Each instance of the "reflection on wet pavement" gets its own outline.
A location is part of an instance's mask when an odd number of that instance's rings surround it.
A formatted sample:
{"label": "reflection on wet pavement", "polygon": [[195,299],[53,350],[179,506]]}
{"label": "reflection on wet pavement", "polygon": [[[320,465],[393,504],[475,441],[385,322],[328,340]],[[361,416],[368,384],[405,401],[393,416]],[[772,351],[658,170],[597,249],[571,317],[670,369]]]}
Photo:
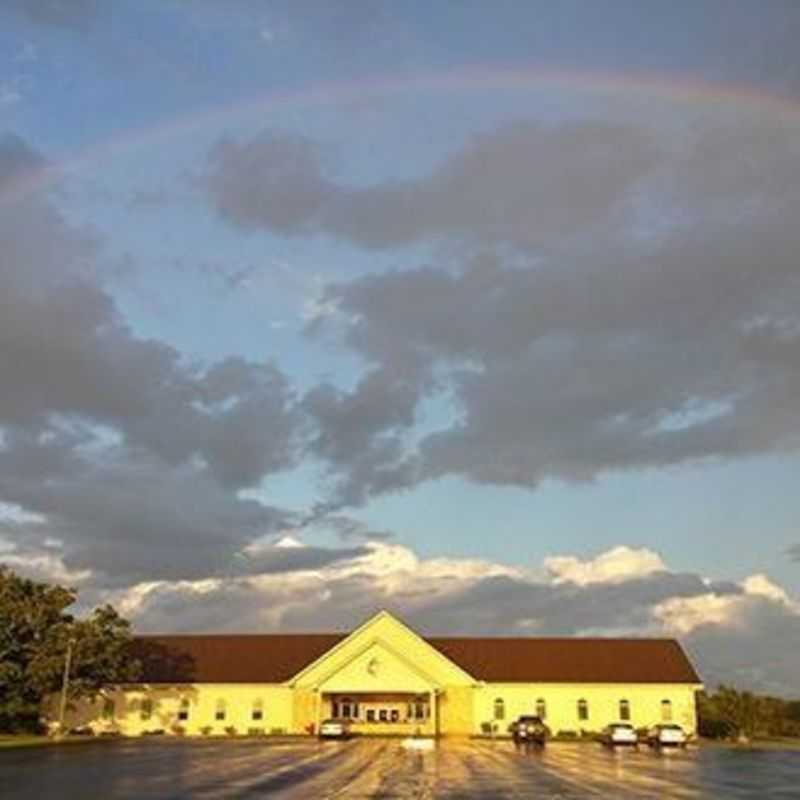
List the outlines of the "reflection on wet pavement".
{"label": "reflection on wet pavement", "polygon": [[800,798],[800,751],[739,751],[713,747],[659,754],[648,750],[615,752],[590,744],[553,744],[543,751],[518,751],[507,741],[444,741],[431,751],[404,750],[398,740],[365,739],[347,742],[214,740],[133,740],[0,752],[0,797],[46,800],[145,798],[156,800],[267,798],[531,798],[573,798],[596,797],[633,798]]}

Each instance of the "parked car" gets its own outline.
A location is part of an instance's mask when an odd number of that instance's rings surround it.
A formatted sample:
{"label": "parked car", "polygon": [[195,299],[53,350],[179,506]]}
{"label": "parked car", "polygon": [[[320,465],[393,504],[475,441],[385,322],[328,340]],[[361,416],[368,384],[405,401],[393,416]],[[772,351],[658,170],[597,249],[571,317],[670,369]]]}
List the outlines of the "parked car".
{"label": "parked car", "polygon": [[638,747],[638,736],[636,731],[632,725],[628,723],[612,723],[604,728],[600,738],[603,744],[610,747],[621,746],[627,746]]}
{"label": "parked car", "polygon": [[647,737],[648,744],[652,747],[685,747],[687,743],[687,738],[686,734],[679,724],[656,724],[648,730]]}
{"label": "parked car", "polygon": [[539,716],[523,715],[511,724],[509,728],[515,743],[530,743],[541,747],[545,746],[546,741],[551,732]]}
{"label": "parked car", "polygon": [[329,719],[324,721],[320,724],[319,733],[319,738],[335,739],[345,739],[350,737],[350,723],[345,720],[339,720]]}

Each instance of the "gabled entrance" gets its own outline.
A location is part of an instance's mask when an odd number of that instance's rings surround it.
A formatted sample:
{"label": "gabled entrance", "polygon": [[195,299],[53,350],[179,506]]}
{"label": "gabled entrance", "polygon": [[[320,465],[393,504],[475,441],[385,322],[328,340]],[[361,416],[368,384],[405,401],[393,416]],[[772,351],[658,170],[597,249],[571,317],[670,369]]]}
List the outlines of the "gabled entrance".
{"label": "gabled entrance", "polygon": [[349,719],[355,733],[378,734],[412,734],[438,735],[440,731],[440,703],[448,689],[473,685],[474,679],[387,612],[380,612],[294,678],[290,685],[308,700],[297,710],[307,718],[306,729],[317,729],[320,723],[328,718]]}

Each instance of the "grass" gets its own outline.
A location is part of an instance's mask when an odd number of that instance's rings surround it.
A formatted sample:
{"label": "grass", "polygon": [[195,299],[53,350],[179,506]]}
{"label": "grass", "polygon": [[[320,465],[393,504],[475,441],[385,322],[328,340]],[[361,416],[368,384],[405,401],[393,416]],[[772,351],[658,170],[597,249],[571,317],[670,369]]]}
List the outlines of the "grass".
{"label": "grass", "polygon": [[67,737],[60,739],[43,735],[25,734],[18,734],[10,735],[0,734],[0,750],[5,749],[33,747],[53,746],[65,744],[73,744],[90,741],[98,741],[98,737]]}

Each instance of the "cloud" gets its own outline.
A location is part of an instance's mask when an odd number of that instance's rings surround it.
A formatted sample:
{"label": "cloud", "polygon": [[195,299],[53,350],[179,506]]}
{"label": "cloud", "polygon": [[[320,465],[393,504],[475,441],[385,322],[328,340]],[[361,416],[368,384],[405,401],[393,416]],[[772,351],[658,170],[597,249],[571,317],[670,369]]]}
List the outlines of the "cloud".
{"label": "cloud", "polygon": [[13,504],[47,522],[15,525],[13,539],[26,553],[46,536],[62,539],[65,570],[95,572],[99,581],[116,582],[149,577],[179,579],[227,569],[232,559],[248,543],[287,524],[291,514],[237,494],[240,489],[259,485],[263,477],[296,464],[301,417],[290,383],[275,365],[231,357],[209,364],[190,363],[164,341],[137,338],[126,325],[105,282],[107,273],[102,241],[90,231],[73,227],[42,195],[18,190],[49,165],[19,137],[0,138],[0,341],[0,374],[6,376],[0,396],[0,503]]}
{"label": "cloud", "polygon": [[99,0],[5,0],[4,8],[26,18],[30,21],[42,25],[84,31],[93,23],[100,10]]}
{"label": "cloud", "polygon": [[[152,582],[117,591],[115,598],[133,617],[138,629],[152,631],[296,631],[349,630],[378,608],[388,608],[426,635],[457,635],[680,636],[709,686],[721,681],[783,694],[798,693],[800,618],[796,602],[764,575],[752,576],[741,584],[708,582],[697,575],[674,573],[655,552],[648,560],[660,569],[631,570],[624,581],[612,570],[585,582],[566,580],[546,567],[544,579],[538,571],[491,562],[458,558],[423,558],[404,545],[371,541],[359,553],[316,566],[287,571],[176,583]],[[570,554],[556,557],[557,564],[608,564],[644,551],[620,545],[587,561]],[[288,548],[295,553],[306,548]]]}
{"label": "cloud", "polygon": [[[545,251],[481,250],[457,263],[372,273],[329,286],[323,299],[338,310],[335,320],[308,328],[314,337],[331,333],[366,362],[365,377],[402,375],[402,391],[392,392],[388,408],[403,408],[390,422],[393,463],[412,466],[376,486],[334,450],[319,454],[342,472],[351,499],[407,487],[413,481],[458,474],[474,482],[536,488],[543,480],[587,481],[609,471],[635,470],[796,450],[800,442],[800,409],[794,399],[800,391],[800,280],[796,259],[800,238],[795,216],[800,199],[800,147],[790,133],[764,123],[744,122],[731,133],[703,127],[638,185],[638,207],[625,225]],[[415,427],[421,405],[433,399],[452,408],[453,422],[418,439]],[[322,441],[334,443],[345,420],[319,414]],[[364,420],[377,419],[387,409],[376,399],[376,409],[359,405]],[[369,404],[367,392],[355,390],[347,401]],[[376,447],[387,431],[378,424],[370,434]]]}
{"label": "cloud", "polygon": [[454,234],[489,242],[510,242],[524,246],[538,245],[582,232],[585,228],[607,224],[618,205],[625,203],[628,191],[658,161],[659,153],[651,137],[639,129],[603,122],[568,123],[555,128],[522,121],[476,137],[462,151],[451,157],[428,176],[358,188],[339,183],[325,173],[320,148],[304,137],[266,132],[248,142],[222,141],[212,150],[206,183],[212,204],[223,219],[245,231],[264,229],[287,236],[327,233],[371,249],[391,247]]}
{"label": "cloud", "polygon": [[[0,353],[0,372],[15,378],[6,382],[0,401],[0,423],[27,428],[48,426],[55,415],[113,429],[129,447],[141,447],[176,467],[197,458],[227,487],[255,486],[267,473],[288,467],[294,460],[294,437],[299,422],[291,387],[282,372],[273,364],[251,362],[234,356],[207,366],[186,363],[177,351],[161,341],[136,338],[121,318],[110,294],[99,282],[101,243],[89,233],[71,228],[54,208],[43,201],[22,199],[8,204],[0,221],[0,337],[5,344]],[[42,166],[44,162],[19,140],[9,138],[0,143],[0,194]]]}
{"label": "cloud", "polygon": [[545,559],[544,566],[555,584],[568,582],[580,586],[599,583],[618,583],[647,576],[666,570],[666,566],[658,554],[645,548],[636,549],[625,546],[618,546],[590,560],[581,560],[573,556],[550,557]]}

